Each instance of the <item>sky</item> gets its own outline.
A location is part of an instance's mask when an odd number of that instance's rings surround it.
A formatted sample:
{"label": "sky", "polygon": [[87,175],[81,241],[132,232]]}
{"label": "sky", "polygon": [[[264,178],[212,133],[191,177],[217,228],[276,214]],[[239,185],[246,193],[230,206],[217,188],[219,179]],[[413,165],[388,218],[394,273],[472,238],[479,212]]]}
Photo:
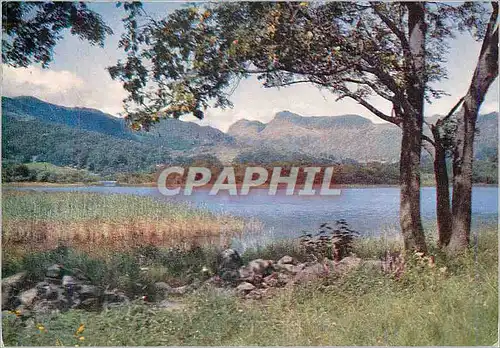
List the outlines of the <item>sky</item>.
{"label": "sky", "polygon": [[[103,48],[93,46],[66,32],[63,39],[55,46],[54,58],[48,69],[42,69],[38,64],[25,68],[15,68],[2,65],[2,95],[11,97],[25,95],[33,96],[48,102],[60,105],[95,108],[119,117],[123,111],[122,100],[127,96],[120,83],[111,79],[106,68],[115,64],[123,55],[118,43],[122,30],[123,8],[116,8],[115,3],[93,3],[88,6],[101,14],[106,22],[114,31],[114,35],[108,37]],[[335,116],[349,114],[358,114],[378,123],[382,121],[354,101],[347,99],[336,102],[336,97],[328,92],[318,90],[315,86],[302,84],[279,89],[265,89],[254,76],[241,82],[230,98],[234,105],[232,109],[223,110],[210,108],[206,111],[204,120],[198,120],[192,116],[183,117],[183,120],[196,122],[201,125],[208,125],[226,131],[230,125],[241,119],[257,120],[263,122],[269,122],[277,112],[287,110],[305,116]],[[465,33],[452,41],[447,65],[449,78],[434,86],[451,94],[426,105],[425,115],[446,114],[457,101],[467,91],[480,49],[480,43],[475,41]],[[150,2],[144,4],[145,10],[154,17],[161,18],[180,6],[179,2]],[[481,114],[498,110],[498,79],[491,88],[481,109]],[[390,106],[382,100],[373,99],[371,103],[390,112]]]}

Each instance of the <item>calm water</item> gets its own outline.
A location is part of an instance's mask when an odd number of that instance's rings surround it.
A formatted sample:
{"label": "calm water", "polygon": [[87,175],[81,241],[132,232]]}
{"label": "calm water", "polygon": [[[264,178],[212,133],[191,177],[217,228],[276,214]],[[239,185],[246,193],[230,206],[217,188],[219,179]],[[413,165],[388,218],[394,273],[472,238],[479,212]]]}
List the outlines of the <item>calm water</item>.
{"label": "calm water", "polygon": [[[300,235],[302,230],[315,231],[319,224],[341,218],[346,219],[349,224],[364,235],[377,235],[386,231],[391,232],[396,231],[398,227],[399,201],[399,187],[368,187],[343,189],[341,196],[287,196],[281,191],[275,196],[268,196],[268,189],[253,189],[248,196],[233,196],[225,195],[209,196],[207,191],[195,190],[192,196],[180,196],[167,197],[163,196],[153,187],[94,187],[27,187],[21,189],[29,189],[47,191],[76,191],[153,196],[166,201],[179,201],[188,202],[196,206],[203,207],[215,212],[223,212],[247,218],[255,218],[262,222],[265,231],[273,238],[292,237]],[[498,187],[473,187],[473,226],[480,224],[487,224],[496,225],[498,218]],[[422,192],[422,215],[424,223],[428,227],[435,224],[435,187],[423,187]]]}

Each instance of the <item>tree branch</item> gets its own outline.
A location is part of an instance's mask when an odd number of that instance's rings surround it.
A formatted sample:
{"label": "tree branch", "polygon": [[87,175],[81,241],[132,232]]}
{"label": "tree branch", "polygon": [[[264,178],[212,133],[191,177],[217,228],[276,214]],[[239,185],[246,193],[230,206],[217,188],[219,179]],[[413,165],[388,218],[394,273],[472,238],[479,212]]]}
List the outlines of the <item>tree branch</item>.
{"label": "tree branch", "polygon": [[449,112],[444,118],[440,119],[437,120],[436,125],[439,126],[445,121],[452,116],[455,112],[461,105],[464,101],[465,97],[461,97],[459,100]]}
{"label": "tree branch", "polygon": [[435,146],[435,142],[430,138],[424,134],[422,134],[422,140],[424,140],[431,144],[433,146]]}
{"label": "tree branch", "polygon": [[366,81],[349,78],[342,78],[341,80],[345,82],[348,82],[358,84],[365,85],[369,87],[377,94],[381,97],[393,103],[397,103],[397,102],[394,97],[381,90],[376,84],[369,81]]}
{"label": "tree branch", "polygon": [[364,99],[348,90],[347,88],[343,88],[342,90],[343,96],[340,97],[348,97],[355,100],[374,114],[381,119],[396,125],[400,124],[402,120],[400,118],[394,117],[387,115],[379,110],[371,104],[369,103]]}
{"label": "tree branch", "polygon": [[405,50],[409,49],[409,43],[403,31],[401,31],[391,19],[380,11],[378,7],[380,3],[376,2],[370,2],[371,5],[374,11],[379,17],[387,26],[399,39],[403,48],[403,50]]}

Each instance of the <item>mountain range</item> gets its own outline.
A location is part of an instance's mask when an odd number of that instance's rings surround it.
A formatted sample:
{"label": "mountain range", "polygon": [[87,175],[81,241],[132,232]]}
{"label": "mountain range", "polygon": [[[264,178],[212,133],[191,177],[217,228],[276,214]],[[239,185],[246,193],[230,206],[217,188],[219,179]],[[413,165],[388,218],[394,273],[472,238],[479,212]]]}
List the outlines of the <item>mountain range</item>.
{"label": "mountain range", "polygon": [[[154,126],[150,132],[134,132],[127,127],[123,119],[108,115],[98,110],[85,108],[70,108],[47,103],[33,97],[2,98],[2,139],[4,160],[24,160],[28,159],[45,160],[58,165],[89,166],[88,161],[93,161],[95,157],[101,157],[101,165],[94,163],[94,170],[105,167],[106,163],[124,170],[146,169],[181,156],[185,157],[207,154],[216,156],[224,163],[229,163],[236,158],[245,158],[245,155],[262,153],[262,161],[271,158],[293,158],[300,157],[345,160],[349,159],[360,162],[396,162],[399,156],[401,133],[399,128],[389,123],[375,123],[358,115],[304,117],[288,111],[278,112],[269,123],[242,119],[231,125],[226,134],[215,128],[173,119],[164,120]],[[475,153],[477,158],[485,159],[496,155],[498,143],[498,112],[478,117],[478,134],[476,138]],[[435,116],[427,119],[428,123],[436,120]],[[99,154],[101,150],[108,154]],[[74,156],[80,156],[78,161]]]}

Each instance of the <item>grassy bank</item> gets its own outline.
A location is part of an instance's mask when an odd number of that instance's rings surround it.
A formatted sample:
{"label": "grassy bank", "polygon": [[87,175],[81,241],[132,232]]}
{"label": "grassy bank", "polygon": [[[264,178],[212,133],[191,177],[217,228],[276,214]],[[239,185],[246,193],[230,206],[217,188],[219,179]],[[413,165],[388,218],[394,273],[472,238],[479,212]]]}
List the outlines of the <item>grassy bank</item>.
{"label": "grassy bank", "polygon": [[185,246],[228,243],[231,238],[241,233],[243,222],[228,216],[214,214],[204,210],[196,209],[184,204],[170,204],[158,201],[152,198],[128,195],[106,195],[90,193],[64,192],[57,193],[35,192],[4,191],[2,199],[3,227],[3,248],[12,253],[16,251],[28,252],[52,249],[61,244],[88,252],[105,249],[109,251],[127,249],[143,245],[150,245],[166,247],[173,246]]}
{"label": "grassy bank", "polygon": [[[327,279],[322,282],[281,290],[269,300],[255,301],[241,300],[226,293],[207,288],[181,299],[184,306],[176,310],[167,310],[137,303],[130,306],[99,312],[71,311],[63,314],[37,317],[33,323],[23,326],[14,315],[3,316],[4,341],[8,345],[266,345],[491,345],[497,341],[498,301],[498,236],[496,231],[481,230],[479,234],[477,251],[472,248],[470,252],[456,259],[449,259],[431,246],[436,259],[434,267],[417,263],[410,263],[403,277],[398,279],[368,269],[356,271],[341,279]],[[137,251],[146,257],[148,265],[157,279],[179,278],[213,262],[216,254],[212,248],[202,248],[176,255],[167,250],[150,248]],[[102,275],[106,282],[126,273],[129,278],[138,272],[137,263],[125,260],[127,255],[134,261],[134,252],[116,254],[115,261],[107,263],[107,270],[120,270]],[[294,243],[284,243],[255,250],[249,250],[243,257],[248,260],[258,256],[276,258],[286,253],[301,257]],[[401,247],[397,241],[390,245],[384,240],[370,240],[357,243],[355,253],[369,255],[378,255],[389,249],[396,250]],[[82,254],[69,252],[62,261],[70,264],[78,260],[80,268],[92,264],[89,257],[84,263]],[[85,324],[84,340],[73,335],[80,324]],[[44,331],[36,327],[42,323]],[[39,259],[31,264],[40,264]]]}

